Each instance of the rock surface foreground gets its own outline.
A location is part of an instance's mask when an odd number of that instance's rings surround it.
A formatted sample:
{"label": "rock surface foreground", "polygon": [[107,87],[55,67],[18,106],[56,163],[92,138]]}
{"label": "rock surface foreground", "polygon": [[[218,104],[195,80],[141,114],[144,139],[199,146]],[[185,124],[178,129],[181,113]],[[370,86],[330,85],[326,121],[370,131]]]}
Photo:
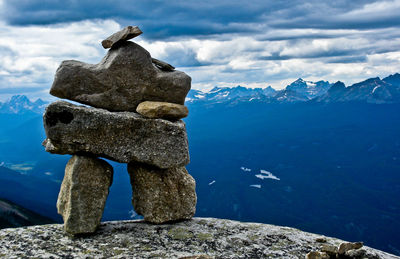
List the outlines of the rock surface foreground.
{"label": "rock surface foreground", "polygon": [[[321,235],[304,232],[293,228],[254,223],[243,223],[235,221],[209,218],[193,218],[195,219],[174,224],[157,225],[149,224],[139,221],[104,222],[100,226],[98,232],[90,236],[71,238],[64,233],[63,226],[59,224],[0,230],[0,257],[9,258],[97,258],[179,258],[191,256],[206,255],[213,258],[303,258],[311,250],[320,250],[321,244],[316,241]],[[394,259],[399,257],[377,250],[368,247],[364,247],[367,256],[385,259]],[[335,238],[325,237],[327,244],[337,246],[344,241]]]}
{"label": "rock surface foreground", "polygon": [[61,187],[57,203],[57,212],[63,216],[65,231],[70,234],[91,233],[95,231],[100,223],[107,198],[113,177],[113,167],[105,161],[97,158],[78,156],[73,156],[66,165],[64,178]]}
{"label": "rock surface foreground", "polygon": [[95,156],[105,157],[118,162],[127,163],[134,161],[148,164],[163,168],[183,166],[189,163],[189,158],[187,137],[185,125],[182,121],[172,122],[166,120],[156,119],[148,119],[136,113],[128,112],[110,112],[103,109],[98,109],[75,105],[64,101],[58,101],[49,105],[46,109],[44,117],[44,125],[47,138],[44,143],[47,152],[59,154],[91,154]]}
{"label": "rock surface foreground", "polygon": [[71,60],[63,61],[57,70],[53,84],[49,92],[56,97],[68,99],[99,108],[103,108],[112,111],[135,111],[138,104],[144,101],[160,101],[180,104],[184,104],[185,98],[191,87],[191,78],[183,72],[175,70],[171,71],[165,71],[154,65],[149,52],[137,44],[127,41],[120,41],[112,48],[108,52],[100,63],[95,65],[88,64],[78,61]]}
{"label": "rock surface foreground", "polygon": [[144,220],[149,222],[158,224],[181,219],[189,219],[194,216],[196,209],[196,204],[197,198],[195,190],[195,180],[188,173],[185,167],[181,167],[165,169],[160,169],[142,164],[130,163],[128,166],[128,171],[130,175],[133,194],[132,197],[132,203],[136,212],[140,215],[144,216]]}

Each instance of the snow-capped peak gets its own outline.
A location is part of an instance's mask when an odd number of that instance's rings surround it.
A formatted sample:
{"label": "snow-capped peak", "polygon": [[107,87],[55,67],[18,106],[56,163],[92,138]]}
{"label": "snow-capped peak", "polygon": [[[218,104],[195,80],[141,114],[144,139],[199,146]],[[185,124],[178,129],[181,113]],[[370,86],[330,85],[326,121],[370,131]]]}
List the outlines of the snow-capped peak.
{"label": "snow-capped peak", "polygon": [[25,95],[14,95],[7,101],[2,104],[0,108],[0,113],[10,113],[15,114],[28,112],[41,113],[43,112],[44,108],[47,103],[43,100],[39,99],[34,102],[30,101]]}

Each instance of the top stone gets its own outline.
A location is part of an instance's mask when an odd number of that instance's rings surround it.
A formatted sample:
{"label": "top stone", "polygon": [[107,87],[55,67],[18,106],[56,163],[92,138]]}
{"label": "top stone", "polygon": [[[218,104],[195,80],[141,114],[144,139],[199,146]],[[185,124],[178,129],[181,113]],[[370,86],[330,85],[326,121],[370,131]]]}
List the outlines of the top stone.
{"label": "top stone", "polygon": [[113,34],[106,39],[102,41],[102,45],[105,49],[110,48],[116,43],[119,41],[124,40],[126,40],[125,41],[133,38],[138,36],[143,33],[142,32],[137,26],[133,27],[134,26],[128,26],[124,28],[124,29]]}
{"label": "top stone", "polygon": [[185,98],[191,87],[191,78],[183,72],[177,70],[173,70],[168,64],[157,60],[153,61],[149,52],[137,44],[129,41],[121,40],[114,44],[100,63],[94,65],[72,60],[63,61],[57,70],[53,84],[49,93],[59,98],[63,98],[89,105],[98,108],[102,108],[112,111],[135,111],[138,104],[144,101],[157,101],[184,104]]}

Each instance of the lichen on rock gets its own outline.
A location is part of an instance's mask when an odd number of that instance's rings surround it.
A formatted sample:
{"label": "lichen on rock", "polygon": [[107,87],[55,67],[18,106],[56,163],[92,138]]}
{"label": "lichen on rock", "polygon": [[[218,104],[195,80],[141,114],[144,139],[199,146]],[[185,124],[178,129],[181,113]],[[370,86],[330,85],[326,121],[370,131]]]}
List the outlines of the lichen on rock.
{"label": "lichen on rock", "polygon": [[[316,251],[320,249],[321,243],[316,241],[321,235],[304,232],[296,229],[265,224],[249,223],[228,220],[209,218],[195,218],[191,220],[170,224],[156,225],[146,223],[142,221],[127,221],[105,222],[101,224],[97,232],[89,236],[71,238],[64,233],[62,225],[49,225],[0,230],[0,253],[5,258],[51,258],[173,258],[190,257],[203,255],[212,258],[305,258],[306,254],[312,250]],[[399,257],[364,246],[367,256],[377,256],[374,258],[390,259]],[[344,241],[329,237],[324,237],[328,245],[337,246]],[[212,238],[198,238],[201,233],[208,233]],[[247,237],[254,236],[260,237],[252,240]]]}

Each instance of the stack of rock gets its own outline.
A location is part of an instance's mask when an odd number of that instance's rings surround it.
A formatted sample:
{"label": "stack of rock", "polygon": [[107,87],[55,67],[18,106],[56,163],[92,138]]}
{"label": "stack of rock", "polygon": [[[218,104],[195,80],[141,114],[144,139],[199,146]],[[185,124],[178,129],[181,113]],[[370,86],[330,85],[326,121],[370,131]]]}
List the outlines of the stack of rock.
{"label": "stack of rock", "polygon": [[48,152],[58,154],[69,154],[73,155],[66,166],[65,173],[57,203],[58,212],[63,216],[65,231],[71,234],[93,233],[100,223],[108,193],[113,177],[113,169],[107,162],[97,157],[102,157],[122,163],[127,163],[133,191],[132,203],[136,212],[144,216],[144,220],[154,223],[161,223],[183,219],[189,219],[194,216],[196,203],[195,182],[185,169],[185,165],[189,163],[188,143],[185,125],[180,119],[187,116],[188,110],[184,105],[185,98],[191,86],[191,77],[164,62],[151,58],[150,53],[140,46],[128,40],[142,33],[138,27],[129,26],[112,35],[102,42],[103,48],[111,48],[99,64],[93,65],[71,60],[63,61],[57,71],[50,92],[54,96],[82,103],[92,107],[77,105],[62,101],[51,103],[46,109],[44,116],[44,126],[47,137],[43,144]]}
{"label": "stack of rock", "polygon": [[[322,245],[319,251],[312,251],[307,254],[305,258],[308,259],[328,259],[332,258],[353,259],[379,259],[379,256],[372,254],[368,254],[366,250],[362,249],[363,245],[363,242],[344,242],[337,246],[326,244]],[[326,242],[326,240],[323,241]]]}

